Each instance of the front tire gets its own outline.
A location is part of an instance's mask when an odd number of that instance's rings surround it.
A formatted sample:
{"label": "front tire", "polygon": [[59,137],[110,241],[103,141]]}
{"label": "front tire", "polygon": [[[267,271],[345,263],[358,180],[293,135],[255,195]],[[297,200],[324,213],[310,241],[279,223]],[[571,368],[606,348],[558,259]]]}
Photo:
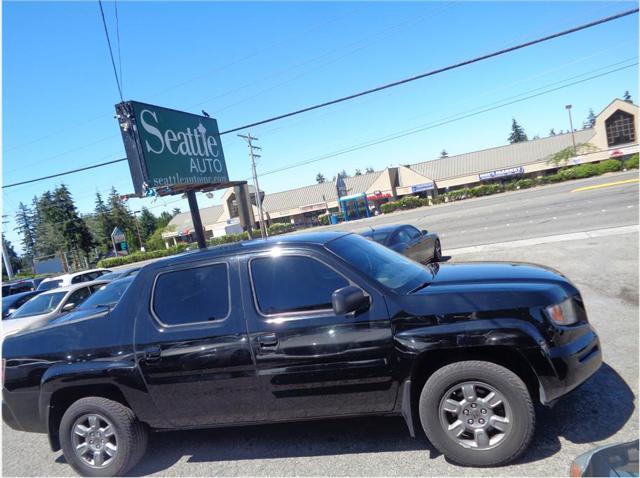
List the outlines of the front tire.
{"label": "front tire", "polygon": [[86,397],[76,401],[65,412],[60,423],[59,434],[61,446],[66,460],[80,475],[97,477],[108,476],[122,476],[142,458],[147,444],[147,430],[136,418],[130,409],[118,402],[100,397]]}
{"label": "front tire", "polygon": [[535,412],[529,392],[523,381],[511,371],[494,363],[481,361],[462,361],[445,366],[435,372],[427,381],[420,396],[419,411],[422,426],[431,443],[451,461],[464,466],[496,466],[511,462],[526,449],[533,435],[535,424]]}

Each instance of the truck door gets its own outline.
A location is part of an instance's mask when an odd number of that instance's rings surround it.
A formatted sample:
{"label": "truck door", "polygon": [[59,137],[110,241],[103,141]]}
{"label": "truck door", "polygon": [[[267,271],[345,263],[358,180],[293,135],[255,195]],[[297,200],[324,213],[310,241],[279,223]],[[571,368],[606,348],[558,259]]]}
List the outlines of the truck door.
{"label": "truck door", "polygon": [[151,397],[166,421],[166,426],[176,427],[231,423],[256,420],[256,375],[244,319],[236,258],[217,258],[210,261],[170,266],[153,272],[151,297],[147,315],[136,319],[136,350],[139,365]]}
{"label": "truck door", "polygon": [[[390,323],[384,298],[373,289],[355,281],[341,270],[341,264],[328,253],[314,250],[294,250],[282,252],[276,247],[272,252],[250,255],[241,259],[241,275],[250,340],[255,356],[258,378],[264,399],[265,420],[279,420],[389,411],[393,409],[398,386],[392,377],[390,358],[393,349]],[[360,286],[371,298],[371,309],[356,315],[336,316],[332,310],[331,295],[333,291],[350,284]]]}

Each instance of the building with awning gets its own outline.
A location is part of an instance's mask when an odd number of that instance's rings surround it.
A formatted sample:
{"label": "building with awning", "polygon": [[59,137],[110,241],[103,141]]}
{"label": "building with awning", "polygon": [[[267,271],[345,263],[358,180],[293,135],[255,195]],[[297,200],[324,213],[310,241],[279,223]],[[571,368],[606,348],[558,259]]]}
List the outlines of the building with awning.
{"label": "building with awning", "polygon": [[[343,178],[344,186],[339,185],[343,196],[365,195],[368,204],[378,209],[382,203],[408,195],[434,196],[445,191],[474,186],[491,181],[507,181],[522,177],[533,177],[556,172],[559,167],[601,161],[613,158],[622,159],[638,152],[638,106],[617,98],[599,113],[592,128],[467,153],[410,164],[402,164],[379,171]],[[336,182],[325,182],[272,193],[260,192],[267,223],[286,222],[302,228],[318,224],[320,215],[339,212],[340,206]],[[237,209],[234,205],[233,188],[223,194],[222,204],[201,209],[202,220],[206,235],[210,238],[239,229]],[[180,213],[170,223],[175,230],[162,235],[166,242],[187,239],[192,229],[190,213]],[[570,158],[566,164],[557,164],[550,161],[555,154],[573,146],[574,140],[576,145],[587,145],[586,152]],[[256,224],[259,220],[254,188],[250,186],[251,206]]]}

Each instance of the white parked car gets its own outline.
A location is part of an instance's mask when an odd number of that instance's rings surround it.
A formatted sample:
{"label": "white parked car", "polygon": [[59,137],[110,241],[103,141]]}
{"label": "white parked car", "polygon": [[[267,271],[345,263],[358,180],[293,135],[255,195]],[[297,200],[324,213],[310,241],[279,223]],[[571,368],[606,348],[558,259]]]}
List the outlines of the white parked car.
{"label": "white parked car", "polygon": [[111,272],[111,270],[102,268],[97,268],[78,272],[61,275],[44,279],[38,286],[37,290],[49,290],[74,284],[92,281],[97,279],[103,275]]}
{"label": "white parked car", "polygon": [[89,282],[84,282],[46,291],[29,300],[8,317],[2,321],[2,337],[16,333],[28,327],[42,326],[51,320],[74,309],[96,291],[109,282],[101,279]]}

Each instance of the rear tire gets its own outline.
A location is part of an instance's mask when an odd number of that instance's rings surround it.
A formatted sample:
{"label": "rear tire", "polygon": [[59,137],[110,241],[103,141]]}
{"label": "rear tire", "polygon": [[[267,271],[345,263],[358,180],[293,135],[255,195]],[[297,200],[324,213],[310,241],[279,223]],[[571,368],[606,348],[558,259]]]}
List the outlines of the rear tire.
{"label": "rear tire", "polygon": [[108,476],[122,476],[140,460],[145,452],[147,441],[147,431],[144,425],[138,421],[130,409],[118,402],[101,397],[86,397],[76,401],[65,412],[60,423],[59,434],[61,446],[66,460],[80,475],[97,477]]}
{"label": "rear tire", "polygon": [[523,381],[511,371],[494,363],[481,361],[463,361],[444,366],[435,372],[427,381],[420,396],[419,407],[420,419],[424,430],[431,443],[451,461],[464,466],[494,466],[506,464],[517,458],[527,447],[533,435],[535,424],[535,412],[529,392]]}

